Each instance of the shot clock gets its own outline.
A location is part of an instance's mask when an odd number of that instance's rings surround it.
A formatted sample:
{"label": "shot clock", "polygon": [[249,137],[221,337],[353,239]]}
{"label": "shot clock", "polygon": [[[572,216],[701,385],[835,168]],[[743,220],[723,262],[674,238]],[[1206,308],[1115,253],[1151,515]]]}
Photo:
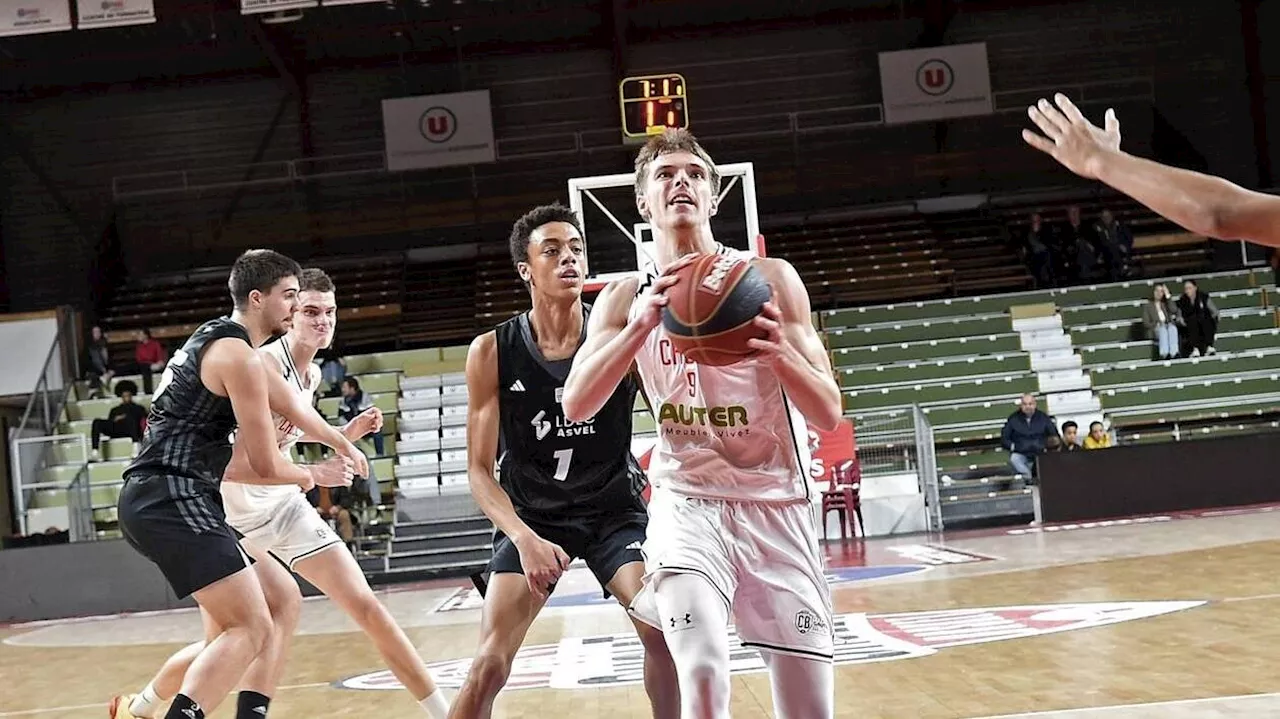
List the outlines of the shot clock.
{"label": "shot clock", "polygon": [[645,141],[649,136],[660,133],[667,128],[688,128],[687,87],[684,78],[679,74],[628,77],[620,83],[620,102],[624,143],[637,143]]}

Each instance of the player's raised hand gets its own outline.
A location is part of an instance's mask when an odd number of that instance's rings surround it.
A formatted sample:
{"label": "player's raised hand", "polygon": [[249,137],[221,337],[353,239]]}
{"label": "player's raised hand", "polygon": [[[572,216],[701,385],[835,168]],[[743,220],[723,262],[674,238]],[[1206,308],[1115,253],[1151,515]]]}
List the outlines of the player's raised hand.
{"label": "player's raised hand", "polygon": [[338,455],[316,464],[307,465],[315,486],[324,487],[346,487],[351,485],[353,477],[353,464],[347,456]]}
{"label": "player's raised hand", "polygon": [[1119,122],[1113,109],[1107,109],[1103,128],[1099,128],[1088,121],[1070,99],[1058,92],[1054,97],[1056,107],[1043,97],[1036,105],[1027,108],[1030,118],[1043,134],[1038,134],[1028,129],[1022,130],[1022,138],[1031,146],[1048,154],[1072,172],[1088,179],[1098,179],[1098,164],[1106,154],[1119,152],[1121,138]]}
{"label": "player's raised hand", "polygon": [[661,324],[662,308],[666,306],[669,300],[665,293],[671,287],[678,283],[680,279],[675,273],[692,262],[698,256],[694,254],[689,254],[680,258],[656,278],[648,290],[637,300],[638,308],[633,321],[642,329],[651,329]]}
{"label": "player's raised hand", "polygon": [[555,584],[569,565],[570,559],[560,546],[536,536],[530,533],[526,541],[517,544],[524,576],[532,593],[541,600],[545,600],[549,594],[551,586]]}

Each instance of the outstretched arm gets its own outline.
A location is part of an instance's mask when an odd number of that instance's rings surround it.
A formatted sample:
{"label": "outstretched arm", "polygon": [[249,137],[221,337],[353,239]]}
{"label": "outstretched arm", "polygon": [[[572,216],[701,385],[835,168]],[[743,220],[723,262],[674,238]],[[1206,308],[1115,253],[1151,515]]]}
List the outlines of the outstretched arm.
{"label": "outstretched arm", "polygon": [[1074,104],[1061,93],[1054,97],[1057,106],[1044,99],[1027,111],[1043,135],[1023,129],[1023,139],[1033,147],[1049,155],[1073,172],[1088,179],[1095,179],[1131,197],[1162,216],[1195,233],[1221,239],[1239,239],[1280,248],[1280,198],[1248,190],[1221,178],[1165,165],[1121,152],[1119,122],[1113,110],[1107,110],[1103,128],[1099,128],[1088,121]]}
{"label": "outstretched arm", "polygon": [[355,474],[362,477],[368,477],[367,458],[337,428],[329,424],[319,412],[292,389],[283,375],[281,366],[276,358],[266,353],[260,352],[267,375],[270,410],[284,418],[302,431],[309,441],[321,443],[332,448],[341,455],[349,458],[353,463]]}
{"label": "outstretched arm", "polygon": [[245,480],[249,483],[272,484],[295,484],[311,486],[313,478],[308,471],[286,460],[278,450],[269,407],[269,385],[266,370],[257,352],[247,344],[239,340],[219,339],[206,349],[201,360],[201,379],[210,391],[230,397],[237,424],[237,444],[243,443],[245,456],[254,478]]}
{"label": "outstretched arm", "polygon": [[780,259],[759,260],[759,267],[772,286],[774,296],[754,322],[769,333],[765,338],[747,340],[774,368],[786,394],[808,421],[823,430],[835,429],[843,415],[842,398],[832,370],[828,353],[812,324],[811,305],[807,291],[799,275],[789,263]]}
{"label": "outstretched arm", "polygon": [[549,593],[549,588],[569,565],[569,559],[561,548],[542,539],[519,517],[509,497],[499,484],[494,474],[498,448],[500,408],[496,335],[492,331],[476,337],[469,348],[465,370],[469,397],[467,428],[468,480],[473,497],[483,512],[518,549],[528,585],[533,593],[543,598]]}

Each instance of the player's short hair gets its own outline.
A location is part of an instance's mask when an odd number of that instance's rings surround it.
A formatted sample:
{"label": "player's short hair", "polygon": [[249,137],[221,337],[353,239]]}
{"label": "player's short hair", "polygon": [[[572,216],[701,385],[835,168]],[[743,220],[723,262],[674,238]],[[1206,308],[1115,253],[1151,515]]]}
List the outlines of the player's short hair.
{"label": "player's short hair", "polygon": [[661,134],[650,138],[638,153],[635,162],[635,190],[638,195],[642,194],[647,180],[647,169],[652,162],[663,155],[679,152],[688,152],[700,158],[708,167],[713,193],[719,193],[722,178],[717,166],[709,154],[700,144],[692,133],[685,129],[667,129]]}
{"label": "player's short hair", "polygon": [[298,276],[300,292],[335,292],[335,286],[331,278],[322,269],[316,268],[304,268]]}
{"label": "player's short hair", "polygon": [[509,248],[513,267],[518,267],[519,263],[528,261],[528,250],[532,233],[540,227],[553,222],[562,222],[572,225],[582,235],[582,228],[578,217],[573,210],[555,201],[555,203],[538,206],[525,213],[513,224],[509,240]]}
{"label": "player's short hair", "polygon": [[251,292],[255,290],[266,293],[282,280],[288,277],[298,277],[301,273],[301,269],[297,262],[286,256],[275,251],[263,249],[245,251],[233,264],[228,282],[230,292],[235,308],[242,308],[247,301]]}

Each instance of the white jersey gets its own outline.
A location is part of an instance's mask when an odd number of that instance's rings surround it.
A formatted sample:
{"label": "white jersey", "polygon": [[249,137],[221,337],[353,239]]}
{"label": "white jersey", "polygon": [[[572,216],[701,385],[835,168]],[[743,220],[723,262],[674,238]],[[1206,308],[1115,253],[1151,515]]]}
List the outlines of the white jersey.
{"label": "white jersey", "polygon": [[[225,511],[230,524],[242,532],[252,529],[254,524],[268,518],[275,508],[292,496],[301,493],[301,487],[295,484],[271,485],[252,485],[223,481],[221,487]],[[321,381],[319,366],[315,364],[307,367],[305,375],[297,366],[290,351],[287,338],[282,338],[261,348],[263,352],[273,355],[283,369],[284,378],[291,388],[310,405]],[[282,416],[273,413],[272,418],[275,425],[276,440],[279,450],[286,459],[291,459],[291,449],[304,433]]]}
{"label": "white jersey", "polygon": [[[786,397],[780,382],[769,366],[752,358],[727,366],[702,366],[690,361],[674,350],[661,324],[652,330],[635,358],[645,392],[656,421],[658,436],[647,474],[654,489],[666,489],[685,496],[729,500],[784,502],[809,498],[808,466],[808,435],[804,419]],[[735,251],[721,247],[720,252]]]}

